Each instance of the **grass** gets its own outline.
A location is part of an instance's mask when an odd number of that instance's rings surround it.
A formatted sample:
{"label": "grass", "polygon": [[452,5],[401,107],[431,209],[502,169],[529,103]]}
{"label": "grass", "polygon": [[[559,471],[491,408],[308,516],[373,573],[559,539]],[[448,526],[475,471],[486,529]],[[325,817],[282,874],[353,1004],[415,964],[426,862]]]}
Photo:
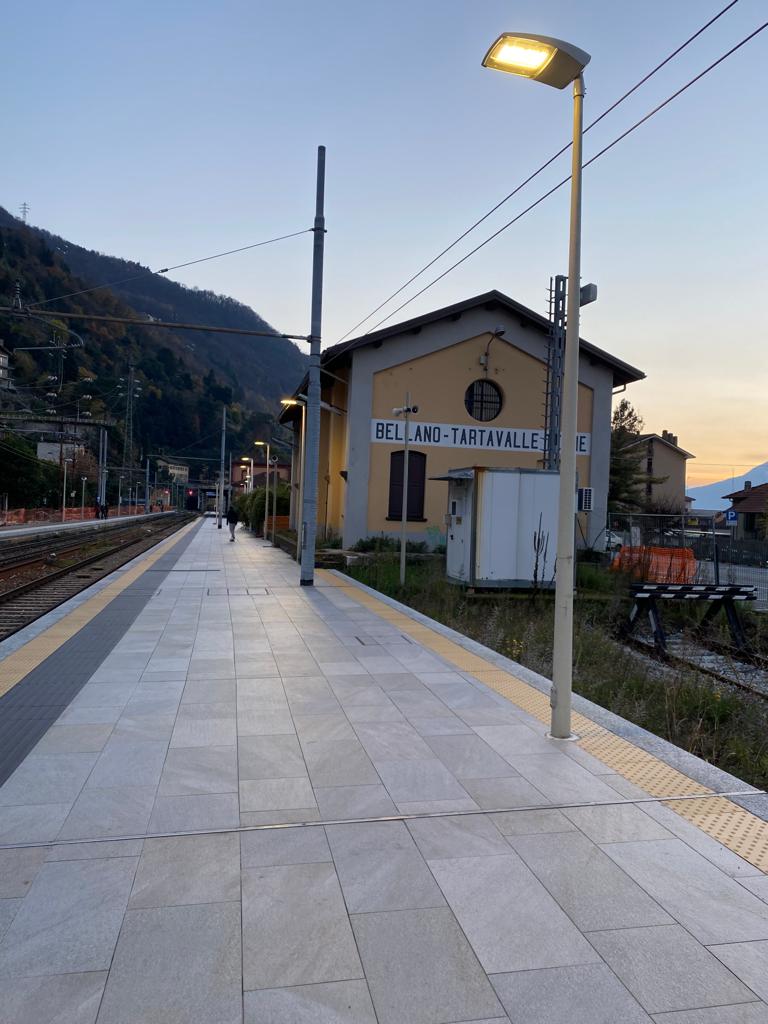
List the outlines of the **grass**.
{"label": "grass", "polygon": [[[722,684],[694,670],[657,663],[623,646],[615,638],[617,628],[628,612],[626,584],[591,565],[579,567],[580,594],[574,610],[574,689],[581,695],[757,787],[768,788],[768,701]],[[398,560],[381,557],[372,563],[348,567],[349,575],[549,678],[552,669],[553,605],[549,594],[472,596],[445,581],[443,563],[436,561],[409,565],[406,585],[400,588]],[[745,624],[748,632],[766,643],[766,616],[746,613]],[[695,613],[691,608],[670,609],[679,625],[695,625]]]}

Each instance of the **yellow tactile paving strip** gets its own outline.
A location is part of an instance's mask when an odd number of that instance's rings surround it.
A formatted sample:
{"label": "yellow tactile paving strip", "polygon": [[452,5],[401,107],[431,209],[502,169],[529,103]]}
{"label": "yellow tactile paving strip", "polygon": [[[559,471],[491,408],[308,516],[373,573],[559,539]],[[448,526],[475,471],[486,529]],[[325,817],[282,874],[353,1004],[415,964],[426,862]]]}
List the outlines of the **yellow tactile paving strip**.
{"label": "yellow tactile paving strip", "polygon": [[[477,679],[544,723],[549,722],[550,708],[548,695],[498,667],[364,591],[325,570],[317,570],[322,583],[341,588],[345,594],[395,626],[401,632]],[[707,795],[715,792],[652,755],[579,713],[572,715],[573,728],[578,735],[577,745],[614,771],[652,796],[684,796]],[[672,802],[665,805],[759,869],[768,872],[768,823],[726,799],[707,796],[707,799]]]}
{"label": "yellow tactile paving strip", "polygon": [[160,543],[137,565],[123,573],[120,577],[51,626],[0,662],[0,697],[6,693],[88,623],[116,597],[136,580],[198,523],[192,522]]}

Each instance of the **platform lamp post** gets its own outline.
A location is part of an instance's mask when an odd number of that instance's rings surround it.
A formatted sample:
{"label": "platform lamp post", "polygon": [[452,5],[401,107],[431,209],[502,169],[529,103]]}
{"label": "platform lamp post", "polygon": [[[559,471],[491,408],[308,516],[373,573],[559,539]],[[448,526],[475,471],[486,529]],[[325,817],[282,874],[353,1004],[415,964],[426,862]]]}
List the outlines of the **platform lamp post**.
{"label": "platform lamp post", "polygon": [[81,521],[83,521],[85,517],[84,515],[85,499],[85,487],[88,478],[86,476],[82,476],[81,479],[82,483],[81,498]]}
{"label": "platform lamp post", "polygon": [[120,475],[118,485],[118,509],[117,513],[119,517],[121,514],[122,490],[123,477]]}
{"label": "platform lamp post", "polygon": [[404,417],[404,440],[402,486],[401,522],[400,559],[400,585],[404,587],[406,574],[407,525],[409,461],[409,435],[410,415],[418,413],[418,406],[411,404],[410,392],[407,392],[405,398],[405,406],[392,409],[393,415]]}
{"label": "platform lamp post", "polygon": [[546,36],[511,33],[504,33],[491,45],[482,62],[485,67],[533,79],[561,90],[573,84],[573,133],[566,336],[562,397],[562,433],[561,442],[553,658],[553,683],[550,696],[551,712],[550,736],[556,739],[570,739],[573,656],[573,621],[577,418],[578,393],[581,220],[583,107],[584,87],[583,70],[590,60],[590,55],[569,43]]}
{"label": "platform lamp post", "polygon": [[297,538],[296,561],[300,561],[303,506],[305,463],[306,441],[306,412],[307,402],[304,397],[300,396],[295,398],[281,400],[281,404],[286,407],[301,406],[301,414],[300,455],[298,513],[296,519]]}
{"label": "platform lamp post", "polygon": [[70,460],[65,458],[63,461],[63,479],[62,502],[62,507],[61,520],[63,524],[66,520],[66,511],[67,477],[67,465]]}
{"label": "platform lamp post", "polygon": [[266,477],[265,488],[265,493],[264,516],[262,533],[265,540],[267,539],[267,523],[269,515],[269,495],[270,491],[269,482],[269,477],[270,443],[263,441],[255,441],[254,446],[265,448]]}

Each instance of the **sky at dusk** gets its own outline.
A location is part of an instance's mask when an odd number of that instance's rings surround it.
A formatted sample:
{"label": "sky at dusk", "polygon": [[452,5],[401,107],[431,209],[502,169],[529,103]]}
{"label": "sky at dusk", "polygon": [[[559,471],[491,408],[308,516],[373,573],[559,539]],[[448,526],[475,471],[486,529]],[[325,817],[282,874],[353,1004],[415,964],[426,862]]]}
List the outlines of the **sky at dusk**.
{"label": "sky at dusk", "polygon": [[[30,1],[5,10],[2,78],[5,116],[0,203],[15,213],[24,200],[31,205],[30,221],[86,246],[158,268],[312,226],[316,146],[327,145],[327,220],[324,345],[333,343],[569,139],[571,128],[571,94],[482,69],[483,52],[501,31],[537,32],[567,39],[591,53],[584,120],[589,122],[721,8],[727,0],[581,0],[249,0]],[[585,172],[582,280],[598,283],[599,301],[583,309],[582,336],[646,371],[648,379],[626,391],[651,431],[672,430],[697,459],[689,464],[689,486],[721,479],[768,460],[766,264],[768,134],[765,129],[768,29]],[[568,191],[566,187],[395,316],[390,324],[495,287],[544,314],[549,277],[566,271]],[[311,239],[308,235],[170,275],[186,284],[213,289],[247,302],[279,330],[308,334]],[[585,138],[585,159],[766,20],[766,0],[739,0],[735,7]],[[358,332],[363,332],[568,173],[566,154]]]}

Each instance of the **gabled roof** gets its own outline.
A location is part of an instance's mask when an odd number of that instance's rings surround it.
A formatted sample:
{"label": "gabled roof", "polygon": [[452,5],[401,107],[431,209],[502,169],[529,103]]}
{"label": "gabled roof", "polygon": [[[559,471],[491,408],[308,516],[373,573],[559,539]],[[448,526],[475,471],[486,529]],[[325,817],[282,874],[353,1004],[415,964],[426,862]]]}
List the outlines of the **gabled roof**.
{"label": "gabled roof", "polygon": [[768,483],[737,491],[723,496],[734,503],[734,508],[738,513],[759,512],[768,511]]}
{"label": "gabled roof", "polygon": [[633,441],[628,444],[623,446],[622,451],[649,440],[663,444],[675,451],[683,455],[686,459],[695,457],[692,453],[688,452],[660,435],[655,433],[645,433],[640,435]]}
{"label": "gabled roof", "polygon": [[[517,302],[503,293],[495,289],[408,320],[333,346],[322,352],[321,365],[328,368],[357,349],[371,345],[379,345],[389,338],[406,333],[418,333],[423,327],[444,319],[458,319],[462,313],[481,307],[489,309],[502,308],[546,332],[551,328],[547,318]],[[580,343],[581,351],[597,362],[604,364],[613,371],[614,386],[620,386],[644,379],[646,375],[642,371],[602,350],[581,338]]]}

